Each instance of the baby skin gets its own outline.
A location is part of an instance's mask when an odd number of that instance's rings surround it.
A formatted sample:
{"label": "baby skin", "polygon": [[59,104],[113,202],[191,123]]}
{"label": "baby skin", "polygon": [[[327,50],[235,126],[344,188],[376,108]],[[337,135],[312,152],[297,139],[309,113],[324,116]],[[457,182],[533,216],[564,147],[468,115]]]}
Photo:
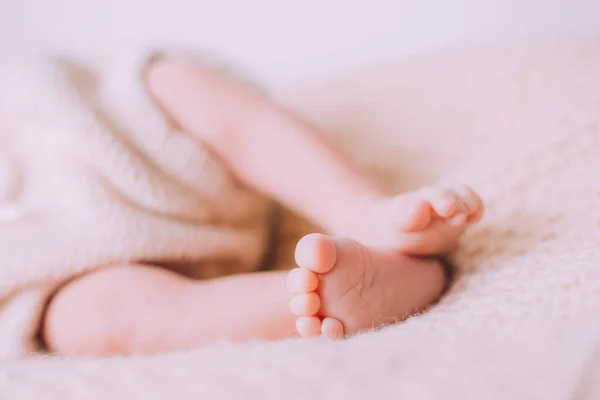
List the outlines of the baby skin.
{"label": "baby skin", "polygon": [[43,325],[43,338],[49,350],[66,355],[94,356],[140,354],[192,349],[221,340],[237,341],[272,340],[293,337],[318,337],[341,338],[403,320],[433,303],[440,297],[446,284],[446,274],[438,258],[456,248],[465,230],[482,217],[483,205],[478,195],[466,185],[444,188],[429,187],[396,196],[387,196],[342,155],[326,144],[315,129],[253,88],[187,59],[162,59],[148,67],[145,77],[149,92],[171,120],[214,152],[242,183],[276,199],[288,207],[317,223],[333,236],[314,234],[302,238],[296,248],[296,268],[289,272],[266,272],[226,277],[207,281],[194,281],[164,269],[148,265],[117,265],[87,274],[64,285],[48,304]]}

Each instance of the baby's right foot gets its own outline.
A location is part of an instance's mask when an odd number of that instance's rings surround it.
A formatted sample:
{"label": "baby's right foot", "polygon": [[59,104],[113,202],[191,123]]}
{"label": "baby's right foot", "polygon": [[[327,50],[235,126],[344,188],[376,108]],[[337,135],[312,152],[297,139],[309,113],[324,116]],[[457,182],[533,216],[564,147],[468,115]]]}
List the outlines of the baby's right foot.
{"label": "baby's right foot", "polygon": [[463,234],[469,225],[478,221],[483,213],[483,204],[479,196],[470,188],[463,185],[450,188],[424,187],[418,190],[393,197],[377,197],[362,204],[360,211],[346,220],[344,228],[335,230],[336,234],[355,239],[369,246],[398,251],[404,254],[417,255],[439,255],[448,253],[456,249]]}
{"label": "baby's right foot", "polygon": [[445,277],[442,267],[437,261],[415,259],[392,252],[372,249],[349,239],[342,239],[316,234],[305,236],[298,244],[296,251],[296,261],[299,267],[290,272],[288,278],[288,289],[294,295],[290,301],[290,310],[298,317],[296,324],[298,333],[303,337],[322,335],[329,337],[343,337],[354,334],[362,330],[371,329],[403,320],[428,306],[440,296],[444,287]]}

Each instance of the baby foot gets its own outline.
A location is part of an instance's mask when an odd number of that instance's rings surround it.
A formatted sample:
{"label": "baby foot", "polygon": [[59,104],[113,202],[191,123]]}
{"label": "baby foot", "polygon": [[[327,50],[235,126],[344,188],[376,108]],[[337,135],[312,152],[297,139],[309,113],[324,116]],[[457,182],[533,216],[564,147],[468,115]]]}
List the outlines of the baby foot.
{"label": "baby foot", "polygon": [[439,297],[443,289],[445,277],[441,265],[436,260],[423,260],[415,259],[392,252],[372,249],[349,239],[342,239],[316,234],[305,236],[298,244],[296,250],[296,261],[299,267],[291,271],[288,276],[288,289],[293,295],[289,304],[291,312],[297,316],[296,327],[300,337],[311,337],[321,335],[333,338],[339,338],[354,334],[362,330],[371,329],[403,320],[428,306]]}
{"label": "baby foot", "polygon": [[401,195],[379,199],[371,203],[370,211],[366,211],[358,229],[350,229],[358,233],[347,232],[340,232],[368,245],[380,248],[394,249],[405,254],[420,255],[428,255],[448,253],[457,247],[462,236],[467,227],[481,218],[484,208],[480,197],[470,188],[463,185],[450,188],[427,187]]}

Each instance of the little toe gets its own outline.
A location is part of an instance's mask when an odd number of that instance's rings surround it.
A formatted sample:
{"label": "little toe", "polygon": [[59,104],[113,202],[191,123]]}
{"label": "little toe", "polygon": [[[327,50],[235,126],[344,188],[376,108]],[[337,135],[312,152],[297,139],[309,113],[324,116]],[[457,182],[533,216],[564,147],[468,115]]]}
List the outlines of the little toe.
{"label": "little toe", "polygon": [[335,339],[344,338],[344,328],[342,322],[334,318],[328,318],[330,317],[322,319],[324,320],[321,323],[321,332],[323,336]]}
{"label": "little toe", "polygon": [[296,329],[298,333],[302,338],[306,338],[318,336],[321,334],[321,320],[317,317],[311,316],[306,317],[301,317],[297,318],[296,323]]}
{"label": "little toe", "polygon": [[464,203],[461,198],[457,196],[456,205],[456,209],[452,216],[445,219],[445,222],[451,226],[455,227],[459,227],[467,223],[468,218],[469,218],[467,206]]}
{"label": "little toe", "polygon": [[424,230],[431,223],[431,206],[428,201],[411,195],[411,198],[399,200],[394,202],[394,206],[396,217],[396,226],[400,229],[406,232],[416,232]]}
{"label": "little toe", "polygon": [[304,268],[296,268],[291,270],[288,274],[287,279],[287,287],[289,292],[293,294],[297,294],[313,292],[317,289],[318,285],[318,278],[316,274],[312,271],[308,269]]}
{"label": "little toe", "polygon": [[454,189],[457,194],[460,198],[466,207],[467,213],[469,217],[476,216],[480,211],[482,207],[482,202],[480,198],[473,189],[466,185],[457,185]]}
{"label": "little toe", "polygon": [[314,292],[303,294],[296,294],[291,297],[289,304],[289,308],[292,313],[297,316],[311,316],[316,314],[319,310],[321,306],[321,298]]}
{"label": "little toe", "polygon": [[335,265],[337,257],[337,252],[334,241],[326,235],[316,234],[309,234],[301,239],[298,243],[296,248],[295,257],[296,262],[299,267],[305,268],[321,274],[329,272]]}
{"label": "little toe", "polygon": [[480,204],[477,210],[474,214],[470,215],[468,219],[468,223],[475,223],[482,219],[484,212],[485,208],[483,203],[480,199]]}

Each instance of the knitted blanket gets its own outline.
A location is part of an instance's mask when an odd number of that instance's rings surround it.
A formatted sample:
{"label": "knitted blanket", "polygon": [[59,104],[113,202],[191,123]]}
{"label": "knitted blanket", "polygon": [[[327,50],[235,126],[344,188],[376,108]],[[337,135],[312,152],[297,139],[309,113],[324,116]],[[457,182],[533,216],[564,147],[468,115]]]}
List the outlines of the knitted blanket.
{"label": "knitted blanket", "polygon": [[[535,399],[600,399],[600,206],[600,40],[579,39],[437,51],[308,85],[296,91],[282,91],[279,97],[323,127],[333,139],[393,189],[409,189],[425,183],[459,180],[472,184],[487,202],[487,213],[480,225],[470,231],[455,259],[460,272],[450,292],[438,305],[402,324],[343,341],[297,340],[239,345],[221,343],[191,352],[144,357],[97,360],[49,358],[2,361],[0,368],[0,392],[11,398],[110,398],[325,399]],[[279,265],[289,263],[289,250],[297,236],[308,227],[293,216],[287,216],[282,234]]]}
{"label": "knitted blanket", "polygon": [[[131,51],[93,59],[86,62],[32,54],[7,54],[0,61],[0,357],[23,354],[36,349],[41,313],[49,295],[64,281],[84,272],[110,265],[141,262],[164,266],[195,278],[211,278],[236,272],[249,272],[259,268],[266,249],[269,233],[271,202],[239,185],[218,159],[190,136],[172,127],[147,94],[142,79],[144,67],[155,52]],[[207,56],[204,61],[216,68],[223,68]]]}

